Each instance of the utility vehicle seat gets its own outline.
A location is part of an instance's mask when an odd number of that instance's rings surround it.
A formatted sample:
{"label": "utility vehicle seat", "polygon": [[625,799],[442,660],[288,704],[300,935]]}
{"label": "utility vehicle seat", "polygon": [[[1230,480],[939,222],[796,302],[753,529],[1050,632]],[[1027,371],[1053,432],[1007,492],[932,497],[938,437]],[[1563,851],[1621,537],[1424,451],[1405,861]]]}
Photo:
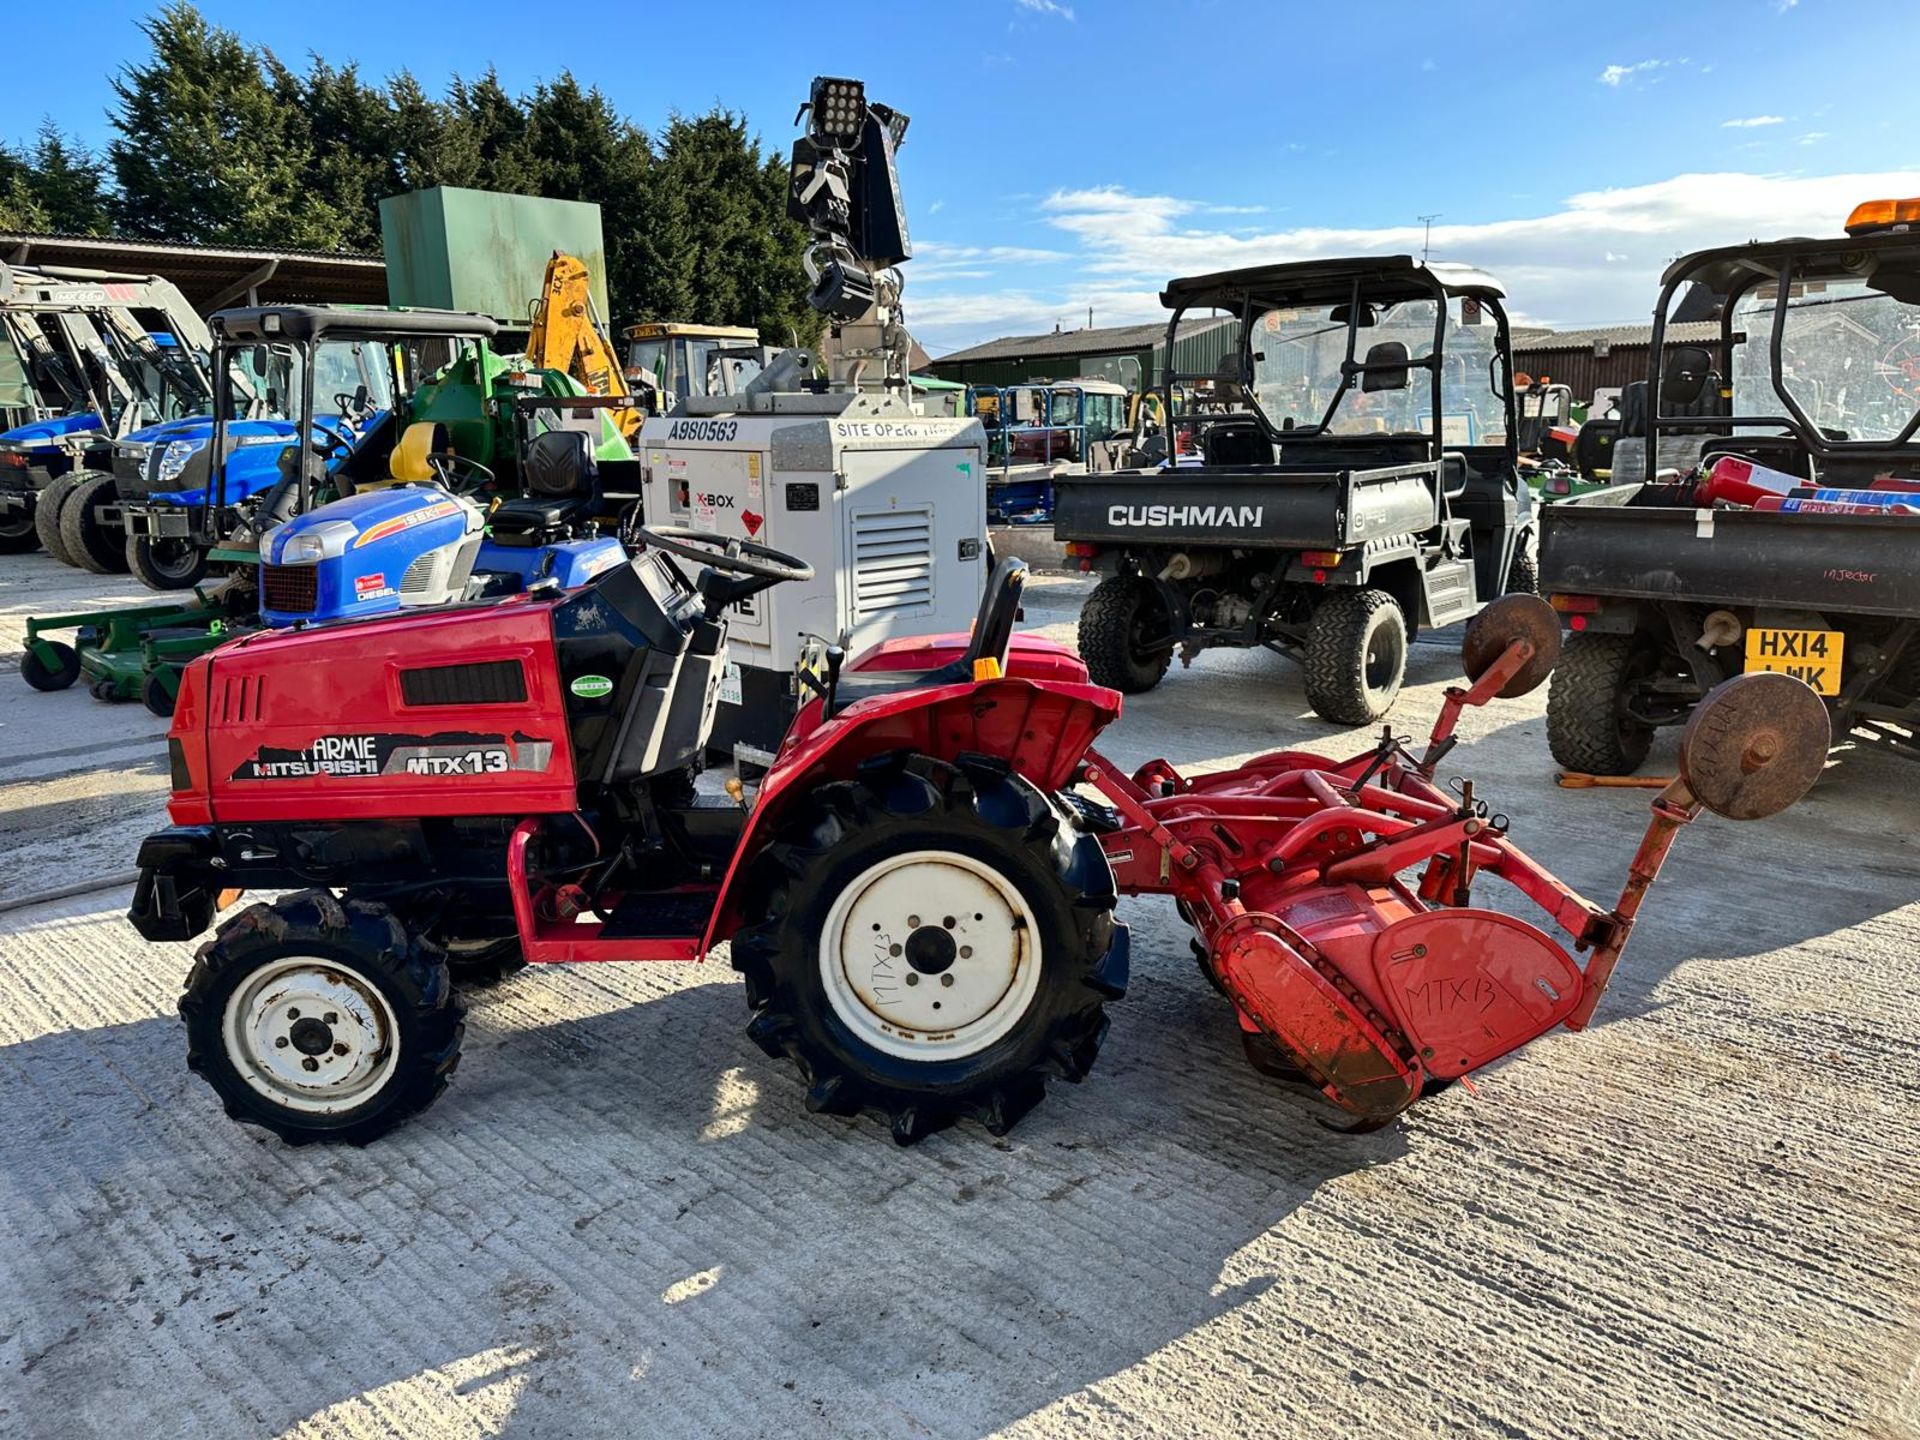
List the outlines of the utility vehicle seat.
{"label": "utility vehicle seat", "polygon": [[1015,623],[1020,615],[1020,600],[1029,571],[1025,561],[1009,555],[995,562],[972,627],[970,643],[960,656],[948,664],[926,671],[882,671],[868,677],[844,670],[836,688],[831,714],[838,714],[856,702],[886,694],[961,683],[980,677],[982,663],[991,662],[992,676],[1004,674]]}

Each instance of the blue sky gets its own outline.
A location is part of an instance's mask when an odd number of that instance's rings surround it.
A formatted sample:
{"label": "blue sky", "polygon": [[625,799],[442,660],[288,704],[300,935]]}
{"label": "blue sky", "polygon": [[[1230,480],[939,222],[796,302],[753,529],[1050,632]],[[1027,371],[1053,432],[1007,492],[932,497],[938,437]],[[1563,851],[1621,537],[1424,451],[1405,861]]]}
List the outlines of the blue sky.
{"label": "blue sky", "polygon": [[[1518,314],[1562,326],[1635,320],[1650,310],[1658,269],[1686,249],[1777,233],[1835,233],[1855,199],[1920,192],[1913,122],[1897,114],[1920,43],[1917,0],[1620,0],[1590,9],[1471,0],[1270,1],[978,0],[948,5],[758,4],[555,9],[490,3],[263,6],[208,0],[204,13],[298,64],[311,50],[379,76],[409,67],[430,89],[493,64],[516,90],[569,67],[643,125],[718,102],[745,111],[766,141],[782,149],[813,73],[855,74],[914,121],[900,164],[919,253],[906,270],[908,323],[935,354],[997,335],[1079,326],[1155,319],[1159,283],[1176,274],[1320,254],[1419,249],[1421,214],[1434,214],[1433,256],[1475,262],[1503,277]],[[59,81],[0,89],[0,137],[26,139],[45,115],[91,142],[105,139],[109,73],[144,50],[134,24],[147,7],[70,1],[20,7],[7,26],[12,54],[61,54]]]}

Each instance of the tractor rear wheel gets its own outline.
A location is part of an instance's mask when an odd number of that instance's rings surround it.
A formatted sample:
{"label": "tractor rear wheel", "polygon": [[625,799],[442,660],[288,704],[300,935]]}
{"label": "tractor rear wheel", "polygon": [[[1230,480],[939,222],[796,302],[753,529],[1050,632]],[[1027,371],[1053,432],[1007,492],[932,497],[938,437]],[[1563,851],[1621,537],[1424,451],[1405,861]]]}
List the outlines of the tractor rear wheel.
{"label": "tractor rear wheel", "polygon": [[117,525],[109,527],[96,516],[96,507],[117,497],[112,475],[87,471],[69,493],[62,507],[60,521],[62,542],[71,563],[97,574],[125,573],[128,568],[124,528]]}
{"label": "tractor rear wheel", "polygon": [[55,478],[39,491],[35,501],[34,520],[35,533],[43,549],[62,564],[73,565],[79,563],[67,553],[61,529],[62,510],[66,499],[73,489],[90,472],[71,472]]}
{"label": "tractor rear wheel", "polygon": [[146,587],[158,591],[189,589],[205,577],[208,567],[207,551],[184,538],[155,539],[151,537],[128,535],[125,541],[125,556],[127,567]]}
{"label": "tractor rear wheel", "polygon": [[441,1093],[458,1063],[463,1013],[440,950],[408,931],[386,907],[314,890],[251,906],[221,926],[198,954],[180,1005],[189,1038],[188,1064],[218,1092],[230,1117],[271,1130],[292,1145],[326,1140],[365,1144],[427,1107]]}
{"label": "tractor rear wheel", "polygon": [[1140,576],[1114,575],[1102,580],[1085,602],[1078,625],[1078,648],[1094,682],[1128,694],[1144,692],[1156,686],[1167,671],[1173,652],[1171,621],[1165,602],[1154,583]]}
{"label": "tractor rear wheel", "polygon": [[1394,596],[1381,589],[1337,590],[1319,603],[1308,626],[1303,661],[1305,694],[1314,711],[1329,722],[1347,725],[1369,724],[1389,712],[1403,681],[1408,652],[1408,634],[1405,616]]}
{"label": "tractor rear wheel", "polygon": [[1549,748],[1554,760],[1574,772],[1614,776],[1632,774],[1645,760],[1652,744],[1653,728],[1631,719],[1625,707],[1638,682],[1652,673],[1658,660],[1652,644],[1633,636],[1582,632],[1569,636],[1550,680],[1547,710]]}
{"label": "tractor rear wheel", "polygon": [[754,1014],[748,1033],[770,1056],[792,1058],[809,1084],[808,1109],[839,1115],[877,1113],[903,1146],[969,1115],[1002,1135],[1043,1097],[1048,1076],[1078,1082],[1092,1065],[1107,1028],[1104,1004],[1125,994],[1128,935],[1111,917],[1117,894],[1098,840],[1071,828],[1048,798],[1024,779],[987,763],[961,767],[903,754],[853,780],[822,785],[811,794],[754,864],[763,907],[731,941]]}

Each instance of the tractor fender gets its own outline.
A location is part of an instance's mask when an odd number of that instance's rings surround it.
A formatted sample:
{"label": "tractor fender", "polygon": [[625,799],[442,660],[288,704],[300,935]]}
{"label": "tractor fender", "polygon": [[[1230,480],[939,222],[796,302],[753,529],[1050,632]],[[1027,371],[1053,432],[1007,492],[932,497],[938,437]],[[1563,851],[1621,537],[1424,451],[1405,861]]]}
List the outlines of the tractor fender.
{"label": "tractor fender", "polygon": [[851,778],[863,761],[904,750],[951,762],[963,756],[983,756],[1004,762],[1045,793],[1067,786],[1098,733],[1120,713],[1119,693],[1083,680],[1028,678],[1016,674],[1002,679],[905,689],[863,699],[828,720],[821,717],[822,702],[816,698],[803,708],[759,791],[755,806],[724,878],[699,953],[730,938],[742,921],[742,882],[756,856],[774,839],[791,807],[822,782]]}

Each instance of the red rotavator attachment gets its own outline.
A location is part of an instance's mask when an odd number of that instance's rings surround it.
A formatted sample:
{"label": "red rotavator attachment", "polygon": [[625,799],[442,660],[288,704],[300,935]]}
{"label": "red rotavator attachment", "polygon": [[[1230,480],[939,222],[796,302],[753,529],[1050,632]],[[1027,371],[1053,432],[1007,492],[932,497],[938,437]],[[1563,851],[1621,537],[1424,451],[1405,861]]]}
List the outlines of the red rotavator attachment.
{"label": "red rotavator attachment", "polygon": [[[1173,895],[1202,941],[1202,962],[1237,1008],[1250,1059],[1264,1071],[1304,1079],[1370,1127],[1405,1110],[1429,1085],[1465,1075],[1563,1023],[1576,1031],[1588,1023],[1630,934],[1634,918],[1678,831],[1706,808],[1736,820],[1770,815],[1798,800],[1820,773],[1831,740],[1825,707],[1806,684],[1782,674],[1747,674],[1721,685],[1696,709],[1682,740],[1679,777],[1659,795],[1618,903],[1609,911],[1571,890],[1506,838],[1507,824],[1463,781],[1444,791],[1433,779],[1464,707],[1525,694],[1545,680],[1559,653],[1558,618],[1537,597],[1509,596],[1489,607],[1470,626],[1462,653],[1471,688],[1451,687],[1424,754],[1415,757],[1387,728],[1376,747],[1342,763],[1297,750],[1266,754],[1233,771],[1188,778],[1157,760],[1125,779],[1094,751],[1086,755],[1085,779],[1111,800],[1124,823],[1101,838],[1122,892]],[[1469,903],[1475,881],[1494,876],[1521,890],[1588,958],[1584,968],[1541,927]]]}

